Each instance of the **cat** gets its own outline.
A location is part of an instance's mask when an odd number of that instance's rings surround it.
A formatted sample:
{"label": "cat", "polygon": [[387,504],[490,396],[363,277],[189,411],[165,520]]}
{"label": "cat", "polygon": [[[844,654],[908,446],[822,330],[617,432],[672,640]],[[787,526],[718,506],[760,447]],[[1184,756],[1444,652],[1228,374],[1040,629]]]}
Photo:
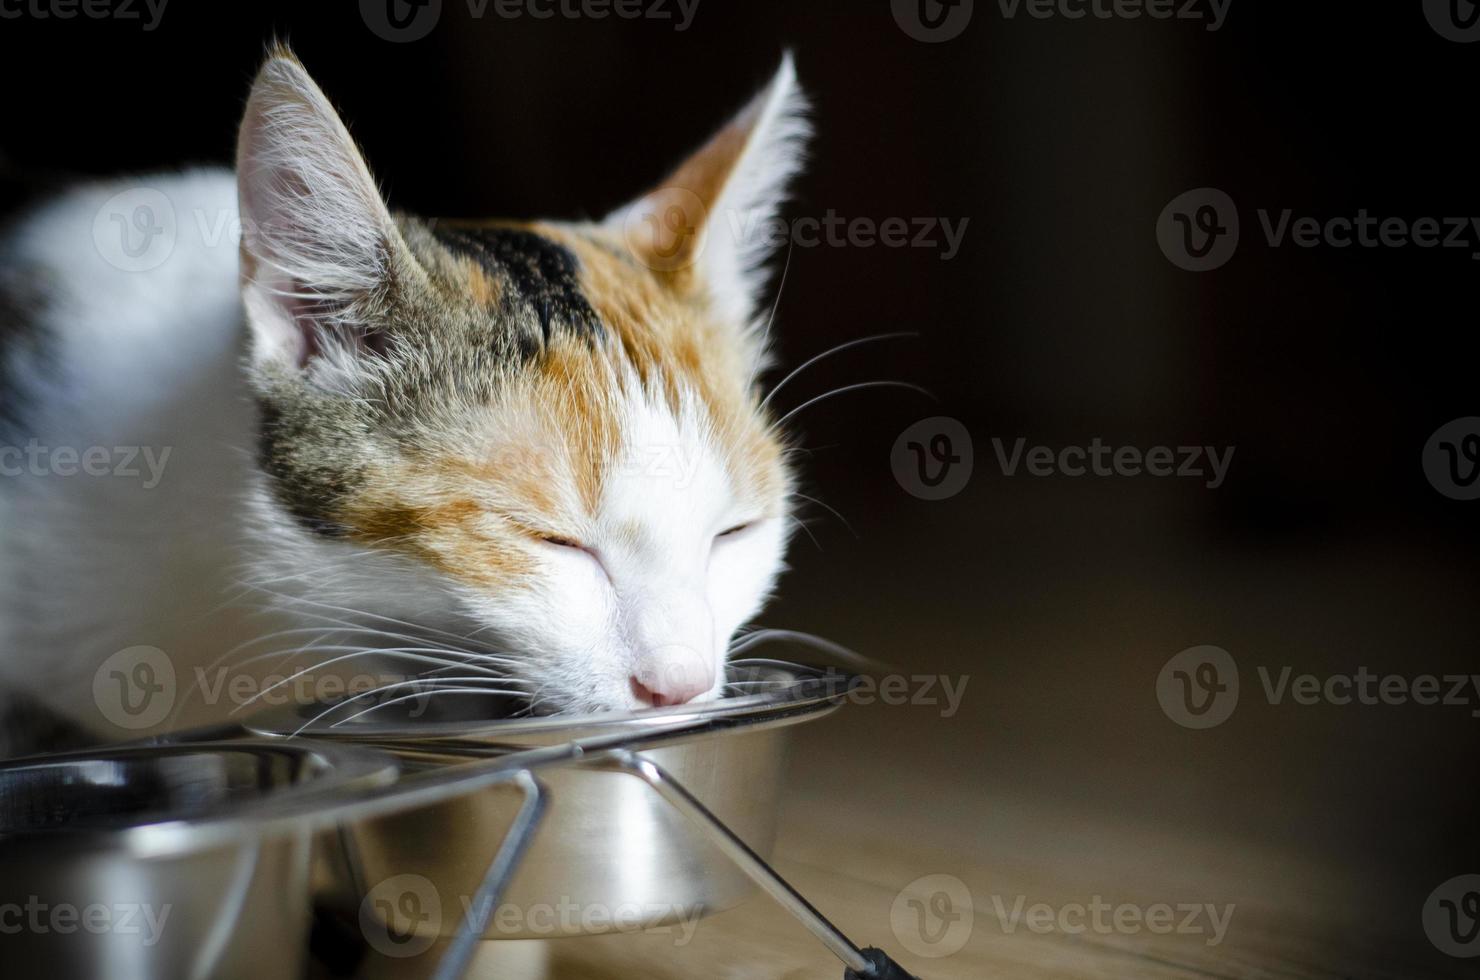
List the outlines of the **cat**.
{"label": "cat", "polygon": [[[116,738],[142,727],[101,704],[132,682],[174,687],[166,726],[221,717],[251,699],[210,696],[211,664],[247,674],[306,647],[312,660],[351,663],[370,650],[440,678],[438,690],[505,690],[540,712],[630,711],[721,697],[730,642],[773,593],[793,526],[791,453],[758,387],[767,365],[767,244],[733,232],[768,225],[799,168],[810,126],[789,54],[766,89],[655,189],[597,222],[513,221],[450,224],[391,211],[332,104],[289,49],[274,47],[256,76],[241,123],[234,171],[206,169],[77,187],[26,212],[0,242],[0,680],[0,688],[30,716],[38,704],[89,733]],[[168,257],[147,257],[155,239]]]}

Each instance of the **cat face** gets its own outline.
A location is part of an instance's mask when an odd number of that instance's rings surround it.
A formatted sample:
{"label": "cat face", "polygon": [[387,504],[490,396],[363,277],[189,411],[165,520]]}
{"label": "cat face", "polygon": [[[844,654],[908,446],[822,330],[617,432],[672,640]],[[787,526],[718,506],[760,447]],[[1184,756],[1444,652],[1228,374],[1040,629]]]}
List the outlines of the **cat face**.
{"label": "cat face", "polygon": [[343,124],[299,64],[281,51],[262,68],[249,101],[239,140],[238,173],[243,223],[242,291],[252,336],[251,379],[260,407],[259,485],[253,491],[262,547],[257,577],[313,621],[397,623],[398,648],[477,688],[498,684],[533,698],[540,710],[619,710],[678,704],[719,695],[728,640],[762,606],[783,564],[791,485],[781,438],[760,404],[756,379],[764,366],[764,340],[755,315],[763,256],[728,231],[765,223],[797,162],[801,102],[789,63],[751,105],[656,190],[599,223],[444,223],[389,213]]}

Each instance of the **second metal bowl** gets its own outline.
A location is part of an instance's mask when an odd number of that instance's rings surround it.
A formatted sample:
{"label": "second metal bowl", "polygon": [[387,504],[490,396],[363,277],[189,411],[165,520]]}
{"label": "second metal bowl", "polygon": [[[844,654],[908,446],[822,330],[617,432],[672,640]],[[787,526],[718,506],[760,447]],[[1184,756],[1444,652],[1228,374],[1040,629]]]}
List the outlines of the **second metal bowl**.
{"label": "second metal bowl", "polygon": [[196,745],[135,746],[0,762],[0,925],[5,926],[0,948],[6,976],[117,978],[243,978],[299,976],[304,967],[309,919],[310,830],[270,826],[276,807],[385,785],[395,778],[396,765],[387,755],[342,746],[236,741]]}

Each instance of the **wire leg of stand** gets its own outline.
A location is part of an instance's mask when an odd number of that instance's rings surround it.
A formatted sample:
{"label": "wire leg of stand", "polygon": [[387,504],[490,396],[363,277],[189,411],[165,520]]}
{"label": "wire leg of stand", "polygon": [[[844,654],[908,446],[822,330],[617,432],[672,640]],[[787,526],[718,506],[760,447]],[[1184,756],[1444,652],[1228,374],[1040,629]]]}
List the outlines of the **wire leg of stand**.
{"label": "wire leg of stand", "polygon": [[524,794],[524,802],[510,829],[488,869],[458,930],[436,968],[431,980],[461,980],[478,948],[507,885],[523,859],[543,817],[547,803],[546,790],[529,771],[521,771],[514,780]]}
{"label": "wire leg of stand", "polygon": [[613,754],[613,765],[644,780],[669,802],[701,828],[719,848],[776,901],[790,912],[851,970],[861,976],[873,976],[874,965],[863,952],[699,801],[660,767],[635,753],[628,751]]}

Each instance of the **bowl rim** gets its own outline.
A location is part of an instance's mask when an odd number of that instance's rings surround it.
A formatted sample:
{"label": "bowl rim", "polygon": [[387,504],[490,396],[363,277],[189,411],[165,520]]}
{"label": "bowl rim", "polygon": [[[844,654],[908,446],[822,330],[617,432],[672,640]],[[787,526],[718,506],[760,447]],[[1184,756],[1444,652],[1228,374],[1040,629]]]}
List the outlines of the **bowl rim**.
{"label": "bowl rim", "polygon": [[777,722],[839,707],[862,678],[835,667],[790,665],[765,668],[772,675],[784,675],[789,682],[776,690],[693,704],[639,711],[545,716],[506,719],[406,722],[355,721],[352,726],[328,717],[305,725],[303,715],[324,710],[322,705],[290,704],[276,707],[246,719],[245,726],[253,735],[266,738],[296,737],[337,742],[428,741],[465,740],[485,742],[518,742],[522,739],[555,736],[561,740],[580,738],[582,733],[628,731],[639,737],[643,730],[685,721],[723,720],[747,727]]}
{"label": "bowl rim", "polygon": [[249,827],[255,822],[266,822],[277,808],[288,802],[310,801],[350,790],[388,785],[395,781],[401,767],[393,755],[370,748],[340,744],[328,740],[294,741],[278,739],[243,738],[227,740],[133,743],[0,760],[0,780],[9,772],[72,766],[131,759],[236,753],[319,757],[328,766],[307,780],[272,789],[253,798],[229,802],[196,815],[147,814],[138,821],[122,820],[118,824],[28,829],[0,836],[0,850],[14,853],[17,848],[49,854],[53,849],[123,848],[133,853],[172,853],[193,849],[192,844],[220,838],[204,832],[212,828]]}

